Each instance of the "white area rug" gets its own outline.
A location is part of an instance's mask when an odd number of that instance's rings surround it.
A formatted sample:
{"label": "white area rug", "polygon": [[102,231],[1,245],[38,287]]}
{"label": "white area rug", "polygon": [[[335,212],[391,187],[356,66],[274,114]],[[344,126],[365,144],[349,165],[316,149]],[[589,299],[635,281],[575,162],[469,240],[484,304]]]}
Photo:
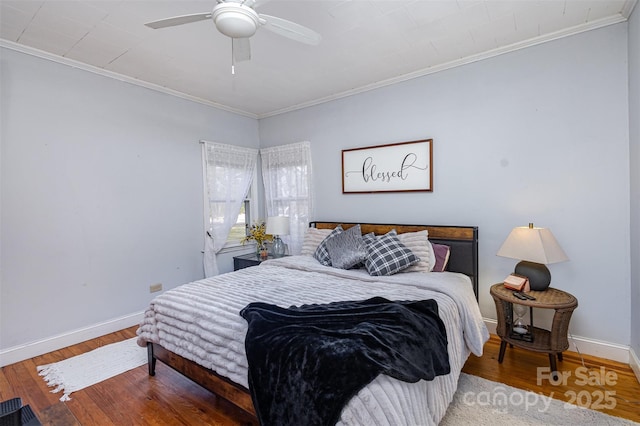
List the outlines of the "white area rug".
{"label": "white area rug", "polygon": [[49,386],[57,386],[51,393],[56,393],[62,390],[64,391],[61,401],[66,401],[70,399],[69,395],[73,392],[80,390],[137,367],[144,365],[147,361],[147,349],[136,345],[137,338],[132,338],[124,341],[104,346],[94,350],[59,362],[36,367],[41,377],[42,375]]}
{"label": "white area rug", "polygon": [[595,425],[599,426],[614,425],[640,425],[635,422],[605,414],[594,410],[583,408],[535,393],[525,391],[478,377],[461,373],[458,388],[444,418],[439,426],[478,425],[500,425],[516,426],[525,425],[553,425],[572,426]]}

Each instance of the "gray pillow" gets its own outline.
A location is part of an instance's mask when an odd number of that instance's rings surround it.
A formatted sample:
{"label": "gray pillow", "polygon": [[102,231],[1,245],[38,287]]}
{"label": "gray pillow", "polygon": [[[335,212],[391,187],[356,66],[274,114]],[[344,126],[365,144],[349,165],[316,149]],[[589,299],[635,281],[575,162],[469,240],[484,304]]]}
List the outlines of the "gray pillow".
{"label": "gray pillow", "polygon": [[404,245],[400,242],[394,229],[387,234],[377,237],[375,241],[369,243],[367,247],[368,255],[365,262],[365,266],[370,275],[377,276],[388,275],[392,275],[420,261],[420,259],[416,256]]}
{"label": "gray pillow", "polygon": [[357,265],[366,259],[367,255],[367,250],[362,238],[360,225],[356,225],[337,235],[326,242],[326,247],[330,256],[332,266],[336,268],[345,269],[349,269]]}
{"label": "gray pillow", "polygon": [[331,266],[331,259],[328,251],[326,246],[328,241],[335,237],[339,234],[343,232],[343,228],[339,224],[318,246],[314,252],[313,257],[320,262],[323,266]]}

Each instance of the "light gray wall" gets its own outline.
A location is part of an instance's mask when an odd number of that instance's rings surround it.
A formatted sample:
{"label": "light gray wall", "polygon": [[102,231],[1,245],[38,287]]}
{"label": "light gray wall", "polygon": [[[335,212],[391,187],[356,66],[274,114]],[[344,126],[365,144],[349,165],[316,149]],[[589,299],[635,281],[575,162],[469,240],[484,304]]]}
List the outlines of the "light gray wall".
{"label": "light gray wall", "polygon": [[1,229],[0,350],[86,327],[145,309],[152,296],[148,286],[161,282],[165,290],[203,276],[201,251],[203,246],[201,149],[198,140],[205,139],[258,148],[258,121],[7,49],[1,50]]}
{"label": "light gray wall", "polygon": [[[630,243],[628,81],[626,23],[569,37],[365,93],[260,120],[260,140],[263,147],[304,140],[311,140],[316,194],[316,220],[478,225],[480,242],[480,302],[483,315],[495,319],[495,307],[487,292],[491,284],[502,281],[517,261],[496,257],[495,253],[512,228],[532,222],[551,229],[571,260],[550,266],[553,286],[571,292],[580,300],[571,325],[572,334],[628,345],[630,337]],[[343,195],[341,191],[341,149],[423,139],[434,139],[434,193]]]}
{"label": "light gray wall", "polygon": [[[639,216],[638,45],[638,11],[628,25],[622,24],[567,38],[337,101],[267,119],[257,121],[5,49],[0,50],[1,130],[0,350],[85,327],[144,309],[150,300],[149,285],[161,281],[166,289],[202,277],[202,191],[199,138],[254,147],[276,145],[304,140],[312,140],[318,219],[446,224],[475,224],[480,226],[481,278],[481,305],[484,316],[496,316],[487,288],[509,273],[515,262],[494,255],[511,228],[531,222],[551,228],[572,261],[550,266],[554,286],[574,293],[580,301],[571,329],[574,334],[629,345],[631,310],[634,348],[638,351]],[[434,193],[427,194],[342,195],[340,189],[340,149],[433,137],[434,141]],[[223,270],[230,269],[228,256],[221,260]]]}
{"label": "light gray wall", "polygon": [[637,4],[628,24],[629,44],[628,48],[629,54],[629,102],[630,132],[630,159],[631,181],[631,300],[631,346],[637,356],[640,356],[640,12]]}

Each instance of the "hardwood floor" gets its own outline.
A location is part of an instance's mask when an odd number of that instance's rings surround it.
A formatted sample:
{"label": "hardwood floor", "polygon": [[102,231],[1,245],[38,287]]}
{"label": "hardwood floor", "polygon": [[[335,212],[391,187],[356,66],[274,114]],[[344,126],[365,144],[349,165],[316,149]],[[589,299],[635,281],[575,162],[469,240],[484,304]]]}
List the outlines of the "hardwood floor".
{"label": "hardwood floor", "polygon": [[[463,368],[463,372],[536,393],[541,393],[547,396],[603,412],[607,414],[640,422],[640,384],[629,365],[609,360],[586,355],[581,356],[577,353],[568,351],[563,353],[563,361],[558,361],[558,369],[565,376],[556,380],[548,376],[549,359],[547,355],[516,348],[507,347],[502,365],[498,363],[500,340],[497,336],[491,334],[491,339],[484,345],[484,352],[481,358],[471,355]],[[538,370],[541,366],[544,370],[540,372],[540,380],[538,380]]]}
{"label": "hardwood floor", "polygon": [[[180,375],[161,363],[157,363],[157,374],[153,377],[148,376],[147,367],[143,366],[72,394],[69,402],[59,402],[60,394],[53,394],[36,372],[36,366],[55,362],[99,347],[135,336],[135,326],[109,335],[4,367],[0,374],[0,401],[20,396],[25,404],[29,404],[44,425],[58,426],[93,425],[257,425],[256,419],[248,415]],[[611,361],[585,356],[584,363],[591,371],[600,373],[604,367],[603,379],[610,383],[602,387],[596,385],[582,386],[582,376],[587,377],[588,371],[576,370],[583,366],[577,353],[566,352],[563,361],[559,363],[559,370],[571,373],[564,385],[555,386],[546,379],[537,384],[537,367],[548,366],[548,356],[508,347],[503,364],[497,364],[499,341],[494,335],[485,346],[485,354],[480,358],[471,355],[463,371],[488,379],[535,392],[540,392],[558,399],[568,400],[572,391],[579,401],[586,402],[588,395],[594,403],[599,392],[615,392],[607,395],[615,398],[615,407],[599,411],[640,422],[640,386],[629,366]],[[601,400],[602,405],[611,405],[610,400]],[[612,384],[612,374],[617,378]]]}

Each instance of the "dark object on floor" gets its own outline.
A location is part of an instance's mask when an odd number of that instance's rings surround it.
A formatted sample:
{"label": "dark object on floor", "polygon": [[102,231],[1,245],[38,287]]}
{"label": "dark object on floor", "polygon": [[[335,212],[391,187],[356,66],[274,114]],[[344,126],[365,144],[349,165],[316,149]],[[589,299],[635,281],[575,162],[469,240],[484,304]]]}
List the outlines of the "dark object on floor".
{"label": "dark object on floor", "polygon": [[21,398],[14,398],[0,403],[0,426],[41,426],[40,422],[32,410],[29,405],[23,406],[22,403]]}
{"label": "dark object on floor", "polygon": [[258,418],[262,425],[334,425],[339,419],[343,407],[355,394],[381,374],[412,383],[422,379],[427,380],[450,372],[445,327],[438,315],[438,306],[434,300],[393,302],[380,297],[364,301],[338,302],[322,305],[308,305],[286,309],[264,303],[251,303],[240,312],[249,324],[245,345],[249,367],[249,386]]}
{"label": "dark object on floor", "polygon": [[46,425],[82,426],[81,424],[69,409],[64,402],[59,402],[39,411],[39,417],[42,423]]}

